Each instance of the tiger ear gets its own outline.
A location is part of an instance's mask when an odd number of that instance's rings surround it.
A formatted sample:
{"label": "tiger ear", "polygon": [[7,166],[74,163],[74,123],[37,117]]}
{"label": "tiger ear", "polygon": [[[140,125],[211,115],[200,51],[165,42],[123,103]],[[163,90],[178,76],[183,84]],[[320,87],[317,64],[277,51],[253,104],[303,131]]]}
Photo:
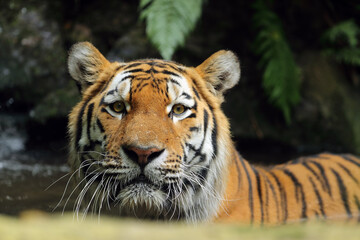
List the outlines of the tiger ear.
{"label": "tiger ear", "polygon": [[240,64],[238,59],[236,55],[230,51],[222,50],[213,54],[200,65],[196,69],[200,74],[206,82],[208,89],[215,95],[222,99],[223,93],[237,84],[240,78]]}
{"label": "tiger ear", "polygon": [[74,78],[82,93],[91,85],[97,80],[100,74],[110,63],[91,43],[87,42],[80,42],[72,46],[69,53],[68,62],[68,68],[70,75]]}

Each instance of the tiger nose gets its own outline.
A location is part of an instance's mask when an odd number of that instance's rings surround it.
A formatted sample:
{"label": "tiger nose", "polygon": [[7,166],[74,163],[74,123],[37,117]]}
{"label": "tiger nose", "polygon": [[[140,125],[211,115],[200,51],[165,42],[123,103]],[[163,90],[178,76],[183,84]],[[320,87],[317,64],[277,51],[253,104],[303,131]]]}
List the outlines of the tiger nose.
{"label": "tiger nose", "polygon": [[125,153],[130,159],[136,163],[138,163],[141,168],[144,168],[146,165],[159,156],[164,152],[164,149],[152,148],[144,148],[133,146],[124,146],[123,149]]}

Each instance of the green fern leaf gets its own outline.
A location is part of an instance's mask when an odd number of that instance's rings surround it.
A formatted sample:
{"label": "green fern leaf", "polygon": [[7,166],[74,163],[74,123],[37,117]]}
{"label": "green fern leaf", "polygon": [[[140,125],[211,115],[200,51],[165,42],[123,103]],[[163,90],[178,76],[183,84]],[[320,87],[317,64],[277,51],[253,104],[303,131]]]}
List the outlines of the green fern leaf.
{"label": "green fern leaf", "polygon": [[150,40],[157,48],[164,59],[170,60],[177,47],[182,46],[184,43],[187,36],[195,26],[201,14],[202,6],[202,0],[140,0],[140,6],[141,10],[140,19],[146,21],[146,33]]}
{"label": "green fern leaf", "polygon": [[355,20],[348,20],[337,24],[324,33],[324,37],[330,41],[332,43],[336,43],[337,40],[342,37],[346,39],[351,47],[355,47],[358,43],[358,41],[357,37],[360,32],[360,29],[354,21]]}
{"label": "green fern leaf", "polygon": [[282,111],[284,117],[287,124],[291,124],[291,110],[300,100],[300,75],[299,69],[296,64],[290,48],[285,37],[280,20],[274,12],[270,11],[263,1],[259,0],[254,4],[255,14],[253,20],[254,25],[259,32],[255,41],[254,52],[260,56],[259,66],[264,69],[263,78],[263,87],[271,103]]}
{"label": "green fern leaf", "polygon": [[[348,20],[337,24],[324,33],[323,37],[331,43],[332,47],[323,51],[325,54],[333,58],[337,61],[342,63],[356,66],[360,66],[360,49],[358,45],[359,41],[358,42],[358,37],[360,33],[360,29],[358,25],[352,20]],[[338,40],[343,40],[341,45]],[[344,40],[345,40],[347,44],[343,44]]]}

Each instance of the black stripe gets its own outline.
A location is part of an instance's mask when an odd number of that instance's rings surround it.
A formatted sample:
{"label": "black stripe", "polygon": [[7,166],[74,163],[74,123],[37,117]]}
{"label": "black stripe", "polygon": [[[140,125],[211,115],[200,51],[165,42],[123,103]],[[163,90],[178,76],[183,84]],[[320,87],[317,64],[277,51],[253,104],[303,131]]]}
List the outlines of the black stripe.
{"label": "black stripe", "polygon": [[343,159],[347,160],[347,161],[352,163],[358,167],[360,167],[360,161],[358,162],[354,160],[349,156],[351,155],[347,155],[344,154],[340,155]]}
{"label": "black stripe", "polygon": [[[149,83],[148,83],[146,83],[142,85],[138,90],[139,93],[145,86],[149,85]],[[161,91],[162,91],[162,90],[161,89]]]}
{"label": "black stripe", "polygon": [[322,165],[321,164],[317,162],[312,160],[313,161],[308,161],[310,162],[316,166],[319,170],[321,174],[321,175],[324,180],[327,190],[327,192],[328,192],[330,196],[332,196],[332,192],[331,187],[330,185],[324,169]]}
{"label": "black stripe", "polygon": [[195,193],[195,187],[192,182],[191,182],[186,178],[184,178],[182,186],[183,191],[184,190],[188,189],[184,186],[188,186],[192,188]]}
{"label": "black stripe", "polygon": [[284,169],[283,172],[288,176],[289,176],[293,183],[295,187],[295,195],[297,200],[299,200],[299,191],[301,194],[302,209],[301,218],[306,219],[307,217],[306,213],[307,209],[307,205],[305,199],[305,195],[302,184],[301,184],[292,172],[288,169]]}
{"label": "black stripe", "polygon": [[181,144],[183,155],[183,161],[186,163],[188,159],[187,160],[187,156],[184,151],[184,148]]}
{"label": "black stripe", "polygon": [[237,153],[234,158],[235,158],[235,163],[238,176],[238,188],[237,192],[240,192],[241,180],[241,176],[240,167],[238,161],[240,161],[240,157]]}
{"label": "black stripe", "polygon": [[182,73],[186,73],[186,71],[180,68],[173,66],[170,64],[165,64],[166,66],[171,68],[176,71]]}
{"label": "black stripe", "polygon": [[254,212],[253,199],[252,182],[248,171],[242,158],[241,156],[240,158],[240,162],[241,160],[242,165],[247,177],[248,183],[248,193],[249,191],[248,198],[249,204],[251,216],[251,218],[250,220],[252,224],[254,220]]}
{"label": "black stripe", "polygon": [[131,79],[131,80],[135,78],[133,77],[135,76],[130,75],[123,77],[118,83],[118,84],[126,80]]}
{"label": "black stripe", "polygon": [[358,179],[357,180],[353,174],[352,174],[350,170],[340,163],[338,163],[339,167],[343,169],[348,175],[349,176],[353,179],[353,181],[357,183],[358,184],[359,184]]}
{"label": "black stripe", "polygon": [[194,113],[191,114],[187,117],[185,118],[196,118],[196,114]]}
{"label": "black stripe", "polygon": [[104,133],[105,131],[103,126],[100,120],[100,119],[97,118],[96,122],[98,126],[101,133]]}
{"label": "black stripe", "polygon": [[94,103],[92,103],[88,106],[87,117],[87,132],[88,140],[91,141],[90,129],[91,125],[92,115],[94,107]]}
{"label": "black stripe", "polygon": [[[267,175],[265,175],[265,179],[267,183],[270,187],[271,193],[272,191],[273,198],[274,198],[277,210],[277,218],[279,221],[280,216],[279,211],[279,206],[278,199],[276,195],[274,186],[273,185],[269,179]],[[266,204],[267,208],[269,208],[268,203]]]}
{"label": "black stripe", "polygon": [[194,86],[193,89],[193,90],[195,94],[198,99],[199,100],[200,100],[200,96],[199,93],[195,88]]}
{"label": "black stripe", "polygon": [[101,99],[100,104],[99,102],[99,107],[103,105],[108,105],[104,102],[105,96],[105,94]]}
{"label": "black stripe", "polygon": [[186,145],[188,148],[188,149],[193,151],[194,153],[194,157],[188,162],[191,163],[195,158],[199,157],[199,159],[198,163],[204,161],[206,158],[205,154],[202,154],[200,149],[196,149],[195,146],[194,146],[190,144],[186,143]]}
{"label": "black stripe", "polygon": [[304,162],[302,163],[305,168],[311,172],[314,177],[315,175],[315,177],[321,184],[323,190],[326,191],[326,187],[324,182],[322,178],[318,175],[316,171],[309,166],[308,162]]}
{"label": "black stripe", "polygon": [[76,148],[78,152],[80,148],[79,143],[81,136],[82,132],[83,116],[85,109],[90,100],[90,99],[83,103],[83,104],[77,117],[77,122],[76,134]]}
{"label": "black stripe", "polygon": [[114,76],[114,74],[113,74],[103,87],[101,91],[102,94],[107,88],[109,84],[112,80]]}
{"label": "black stripe", "polygon": [[271,174],[273,178],[274,178],[279,190],[280,198],[283,211],[283,223],[287,222],[288,214],[287,197],[283,187],[277,176],[276,176],[274,172],[269,172],[270,176]]}
{"label": "black stripe", "polygon": [[180,95],[183,96],[185,96],[186,99],[191,99],[191,96],[188,94],[184,92]]}
{"label": "black stripe", "polygon": [[170,81],[171,82],[179,86],[181,86],[179,82],[171,78]]}
{"label": "black stripe", "polygon": [[151,76],[154,78],[153,74],[155,74],[159,73],[159,71],[155,69],[152,67],[148,70],[143,72],[153,75]]}
{"label": "black stripe", "polygon": [[263,224],[264,220],[263,199],[261,186],[261,182],[259,174],[257,170],[253,167],[252,168],[252,169],[255,174],[256,182],[257,186],[257,190],[260,204],[261,220],[261,224]]}
{"label": "black stripe", "polygon": [[104,107],[100,109],[100,111],[106,113],[110,116],[113,117],[108,111],[105,107]]}
{"label": "black stripe", "polygon": [[264,212],[265,217],[267,220],[268,223],[269,221],[269,207],[268,209],[269,203],[269,190],[267,181],[265,181],[265,196],[266,194],[265,203],[265,214]]}
{"label": "black stripe", "polygon": [[143,75],[140,76],[142,77],[138,76],[137,75],[136,80],[139,81],[145,81],[150,80],[153,78],[149,76],[150,77],[146,77]]}
{"label": "black stripe", "polygon": [[120,68],[122,68],[121,64],[120,66],[119,66],[114,70],[114,74],[112,74],[112,75],[109,79],[104,86],[101,91],[101,93],[105,91],[107,87],[112,80],[115,75]]}
{"label": "black stripe", "polygon": [[206,109],[204,109],[204,120],[203,125],[204,131],[203,138],[202,142],[200,146],[200,149],[202,149],[205,141],[206,139],[207,134],[208,122],[208,111],[207,113]]}
{"label": "black stripe", "polygon": [[140,68],[141,69],[137,68],[139,69],[128,70],[123,72],[124,74],[129,73],[144,72],[144,69]]}
{"label": "black stripe", "polygon": [[214,126],[212,130],[212,136],[211,134],[213,149],[213,157],[217,156],[218,152],[217,136],[218,132],[217,122],[214,113],[213,115],[213,122]]}
{"label": "black stripe", "polygon": [[133,93],[132,89],[133,85],[132,87],[133,79],[131,79],[130,82],[129,99],[130,104],[132,101],[132,97]]}
{"label": "black stripe", "polygon": [[323,201],[321,196],[314,182],[310,176],[309,179],[309,180],[312,185],[314,192],[317,198],[318,204],[320,208],[320,211],[324,219],[325,218],[326,220],[326,215],[324,211]]}
{"label": "black stripe", "polygon": [[340,193],[343,203],[345,209],[349,218],[353,217],[352,216],[352,213],[351,213],[348,201],[348,196],[347,189],[343,182],[343,180],[339,174],[338,172],[333,169],[331,169],[331,170],[335,176],[337,181]]}
{"label": "black stripe", "polygon": [[195,99],[194,104],[191,108],[195,110],[196,112],[197,110],[197,101]]}
{"label": "black stripe", "polygon": [[191,127],[190,126],[189,131],[193,132],[194,131],[199,131],[199,127]]}
{"label": "black stripe", "polygon": [[129,65],[124,68],[124,70],[126,70],[130,68],[138,66],[144,63],[133,63]]}
{"label": "black stripe", "polygon": [[203,124],[204,128],[204,134],[205,136],[207,131],[208,125],[208,115],[209,115],[207,111],[204,109],[204,126]]}
{"label": "black stripe", "polygon": [[286,169],[284,169],[283,172],[289,177],[290,177],[291,180],[294,186],[295,196],[297,202],[299,202],[299,189],[298,189],[301,184],[300,184],[298,180],[294,175],[293,173]]}
{"label": "black stripe", "polygon": [[105,94],[107,95],[105,96],[109,95],[113,95],[115,92],[115,90],[111,90]]}
{"label": "black stripe", "polygon": [[199,177],[200,183],[199,185],[198,183],[198,185],[195,189],[196,193],[197,192],[199,191],[201,186],[200,185],[200,184],[203,185],[204,185],[205,182],[208,174],[209,168],[209,166],[205,166],[207,167],[202,168],[202,170],[201,170],[199,175],[197,174],[195,174]]}
{"label": "black stripe", "polygon": [[163,70],[161,73],[170,75],[178,77],[180,77],[180,75],[173,72],[167,70]]}

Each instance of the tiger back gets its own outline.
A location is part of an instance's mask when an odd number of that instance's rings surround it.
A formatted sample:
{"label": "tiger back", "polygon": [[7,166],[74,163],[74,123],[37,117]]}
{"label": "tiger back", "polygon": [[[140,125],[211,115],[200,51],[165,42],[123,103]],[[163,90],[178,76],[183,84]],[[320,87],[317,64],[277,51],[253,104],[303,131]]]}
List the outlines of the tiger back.
{"label": "tiger back", "polygon": [[70,152],[69,163],[72,168],[78,192],[75,209],[85,215],[90,211],[99,213],[104,209],[115,210],[122,216],[169,220],[185,220],[190,222],[207,221],[231,221],[249,223],[280,223],[315,218],[354,218],[359,216],[360,206],[360,160],[354,156],[325,154],[296,160],[284,165],[277,165],[267,170],[251,165],[239,155],[232,142],[228,121],[221,109],[224,92],[234,86],[240,79],[240,65],[236,56],[231,51],[219,51],[195,68],[164,60],[148,59],[129,62],[108,62],[92,44],[84,42],[74,45],[70,52],[68,64],[70,74],[76,81],[82,93],[82,99],[71,112],[69,118]]}

